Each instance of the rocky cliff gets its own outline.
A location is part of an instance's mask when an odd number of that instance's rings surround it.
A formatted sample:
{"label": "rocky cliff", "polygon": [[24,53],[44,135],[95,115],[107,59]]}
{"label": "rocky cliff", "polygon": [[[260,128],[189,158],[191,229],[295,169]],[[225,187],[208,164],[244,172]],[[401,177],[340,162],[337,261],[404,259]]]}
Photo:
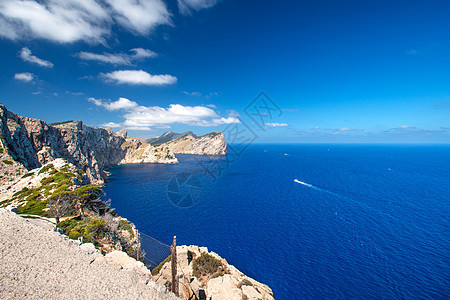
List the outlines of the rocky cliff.
{"label": "rocky cliff", "polygon": [[103,183],[107,176],[106,169],[121,163],[137,163],[142,162],[165,163],[178,163],[177,159],[167,148],[155,147],[138,139],[128,138],[125,131],[114,132],[110,129],[97,128],[84,125],[81,121],[72,121],[60,123],[48,124],[42,120],[19,116],[7,110],[4,106],[0,104],[0,132],[1,154],[0,170],[4,175],[0,180],[0,186],[29,170],[37,168],[57,158],[63,158],[84,172],[89,183],[98,185]]}
{"label": "rocky cliff", "polygon": [[[243,299],[254,300],[262,299],[267,300],[272,300],[274,299],[272,290],[266,285],[259,282],[245,275],[217,254],[213,252],[209,252],[206,247],[192,246],[184,246],[177,246],[177,274],[179,274],[179,287],[180,297],[184,299],[234,299],[239,300]],[[161,267],[158,274],[155,274],[158,283],[163,284],[167,286],[171,286],[171,261],[165,263]]]}
{"label": "rocky cliff", "polygon": [[[163,134],[160,138],[149,142],[159,144],[162,146],[167,148],[174,153],[184,154],[205,155],[223,155],[227,154],[227,144],[223,133],[219,132],[214,132],[198,137],[191,132],[186,132],[182,134],[178,134],[171,132]],[[162,143],[160,142],[168,140],[169,138],[169,141]]]}

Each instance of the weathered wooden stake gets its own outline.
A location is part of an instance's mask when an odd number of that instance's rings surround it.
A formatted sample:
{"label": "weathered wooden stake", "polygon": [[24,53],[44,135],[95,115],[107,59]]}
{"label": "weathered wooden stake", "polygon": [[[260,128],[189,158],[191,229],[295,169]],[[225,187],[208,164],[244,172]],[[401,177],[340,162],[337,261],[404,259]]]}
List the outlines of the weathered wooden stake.
{"label": "weathered wooden stake", "polygon": [[177,295],[177,271],[177,264],[176,258],[177,260],[176,253],[176,236],[174,236],[173,241],[173,243],[171,247],[171,258],[172,276],[172,292],[176,294]]}

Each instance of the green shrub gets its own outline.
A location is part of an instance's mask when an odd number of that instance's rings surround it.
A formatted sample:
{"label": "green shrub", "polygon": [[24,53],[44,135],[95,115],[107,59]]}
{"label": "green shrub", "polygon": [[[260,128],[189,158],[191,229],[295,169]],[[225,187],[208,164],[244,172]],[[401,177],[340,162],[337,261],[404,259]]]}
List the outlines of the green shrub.
{"label": "green shrub", "polygon": [[131,239],[135,238],[134,237],[134,232],[131,225],[128,221],[121,219],[119,222],[118,230],[121,230],[128,231],[130,234]]}
{"label": "green shrub", "polygon": [[51,169],[54,169],[54,165],[53,164],[49,164],[47,165],[40,170],[38,174],[42,174],[42,173],[46,172]]}
{"label": "green shrub", "polygon": [[193,275],[199,278],[200,277],[214,274],[215,273],[222,267],[222,262],[209,254],[205,253],[202,253],[200,257],[196,258],[193,262],[192,266],[193,270]]}
{"label": "green shrub", "polygon": [[30,200],[24,205],[20,205],[17,209],[17,213],[20,214],[24,214],[39,215],[41,216],[45,214],[44,208],[45,209],[47,205],[47,201],[34,200]]}
{"label": "green shrub", "polygon": [[162,268],[166,263],[171,261],[171,255],[170,255],[156,267],[151,271],[152,275],[154,276],[158,274]]}
{"label": "green shrub", "polygon": [[77,170],[80,175],[84,175],[86,173],[81,169],[79,169]]}
{"label": "green shrub", "polygon": [[99,187],[90,185],[85,185],[83,186],[82,186],[73,191],[73,193],[78,197],[87,200],[94,200],[98,198],[104,192]]}
{"label": "green shrub", "polygon": [[74,219],[67,219],[63,221],[62,221],[57,224],[57,227],[63,230],[64,232],[64,234],[69,235],[69,234],[74,227],[77,226],[78,222]]}
{"label": "green shrub", "polygon": [[7,160],[3,160],[3,163],[8,165],[12,165],[14,163],[11,161]]}
{"label": "green shrub", "polygon": [[82,236],[84,242],[90,242],[96,245],[100,245],[97,240],[103,238],[107,231],[107,223],[103,218],[99,217],[100,218],[93,218],[91,219],[87,218],[84,220],[78,221],[74,219],[68,219],[60,222],[57,226],[62,229],[69,238],[73,239],[77,239]]}
{"label": "green shrub", "polygon": [[21,177],[22,178],[26,178],[34,175],[34,173],[32,172],[30,172],[26,174]]}

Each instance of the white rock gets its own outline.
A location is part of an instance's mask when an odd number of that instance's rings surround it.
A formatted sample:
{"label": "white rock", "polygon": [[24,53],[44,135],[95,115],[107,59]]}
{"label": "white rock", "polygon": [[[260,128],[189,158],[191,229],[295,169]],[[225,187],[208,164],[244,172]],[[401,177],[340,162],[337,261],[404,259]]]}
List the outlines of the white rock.
{"label": "white rock", "polygon": [[206,292],[208,296],[213,300],[225,299],[232,300],[242,300],[243,295],[242,290],[237,287],[238,281],[229,274],[225,274],[224,276],[220,276],[216,278],[212,279],[208,281],[207,286]]}
{"label": "white rock", "polygon": [[84,251],[88,254],[93,254],[98,252],[98,251],[92,243],[84,243],[86,244],[81,244],[79,247],[80,249]]}
{"label": "white rock", "polygon": [[262,295],[252,286],[247,286],[245,285],[241,287],[242,290],[244,295],[250,300],[253,300],[262,299]]}

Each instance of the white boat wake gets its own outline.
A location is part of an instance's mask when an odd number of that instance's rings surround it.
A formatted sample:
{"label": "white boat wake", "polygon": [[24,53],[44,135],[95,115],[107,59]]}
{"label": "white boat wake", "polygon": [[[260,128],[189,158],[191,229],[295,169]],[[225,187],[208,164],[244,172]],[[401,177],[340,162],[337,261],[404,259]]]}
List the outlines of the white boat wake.
{"label": "white boat wake", "polygon": [[313,187],[313,185],[297,180],[299,179],[294,179],[294,182],[304,185],[308,187]]}
{"label": "white boat wake", "polygon": [[339,197],[341,196],[337,194],[329,191],[327,190],[322,189],[311,184],[301,181],[297,179],[294,179],[294,182],[298,183],[307,187],[320,191],[336,196],[340,196]]}

